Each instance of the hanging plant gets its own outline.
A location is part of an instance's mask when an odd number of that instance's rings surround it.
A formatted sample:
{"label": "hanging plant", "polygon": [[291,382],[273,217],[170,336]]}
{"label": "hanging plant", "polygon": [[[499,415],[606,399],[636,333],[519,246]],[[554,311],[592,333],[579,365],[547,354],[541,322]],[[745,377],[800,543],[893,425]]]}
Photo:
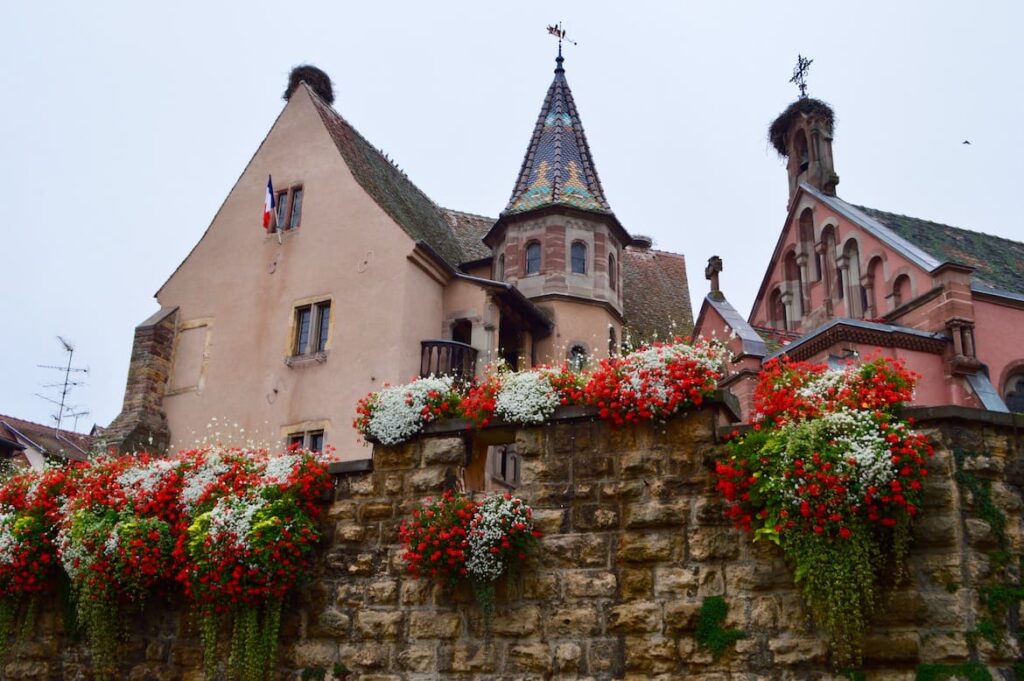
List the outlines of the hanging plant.
{"label": "hanging plant", "polygon": [[59,534],[60,560],[70,579],[79,621],[90,641],[95,677],[99,679],[115,678],[120,638],[122,633],[122,610],[127,607],[140,608],[155,587],[168,584],[175,573],[172,556],[178,514],[174,492],[181,484],[181,466],[143,455],[96,461],[84,469],[75,493],[66,504]]}
{"label": "hanging plant", "polygon": [[392,445],[400,443],[419,433],[424,425],[439,419],[461,416],[459,405],[461,397],[454,387],[454,379],[448,376],[436,377],[432,376],[415,380],[407,384],[396,386],[388,386],[363,398],[357,405],[357,413],[353,426],[361,433],[385,445]]}
{"label": "hanging plant", "polygon": [[219,628],[230,623],[232,631],[226,668],[230,678],[251,681],[274,678],[283,598],[310,566],[311,551],[320,538],[317,500],[332,486],[325,460],[314,453],[297,450],[278,456],[268,456],[265,452],[207,451],[198,453],[186,477],[185,494],[190,521],[178,549],[183,567],[178,577],[195,603],[204,650],[204,668],[207,679],[219,678],[217,649]]}
{"label": "hanging plant", "polygon": [[27,610],[24,625],[31,625],[37,595],[51,592],[58,579],[57,538],[57,523],[62,505],[74,486],[75,472],[72,468],[49,468],[40,472],[25,472],[7,479],[0,487],[0,664],[5,658],[10,635],[16,627],[19,612]]}
{"label": "hanging plant", "polygon": [[534,527],[531,508],[520,499],[508,493],[489,496],[479,503],[460,493],[447,491],[440,498],[425,498],[421,507],[413,511],[411,520],[402,523],[399,529],[399,538],[403,548],[402,556],[409,574],[415,577],[431,579],[449,589],[468,581],[487,620],[491,617],[494,605],[494,583],[498,578],[521,565],[533,548],[540,533]]}
{"label": "hanging plant", "polygon": [[584,376],[570,370],[565,364],[559,368],[541,367],[531,370],[516,372],[508,370],[506,365],[499,363],[490,370],[485,378],[471,387],[461,404],[463,415],[481,427],[487,425],[493,418],[497,417],[508,423],[527,425],[541,424],[550,419],[557,407],[583,403]]}
{"label": "hanging plant", "polygon": [[670,343],[655,343],[623,356],[602,360],[583,390],[588,403],[598,408],[600,417],[617,426],[651,420],[663,420],[687,407],[699,405],[715,391],[728,352],[719,342],[699,339],[691,345],[678,338]]}
{"label": "hanging plant", "polygon": [[912,394],[915,376],[889,359],[878,359],[860,366],[833,371],[818,365],[781,361],[767,365],[756,391],[756,431],[729,444],[727,456],[716,464],[717,488],[730,504],[727,513],[737,526],[778,544],[795,568],[795,578],[817,622],[829,633],[838,665],[857,665],[868,620],[876,608],[879,576],[891,567],[898,576],[908,546],[910,521],[919,514],[922,481],[927,475],[926,461],[933,451],[926,438],[896,416],[893,409]]}

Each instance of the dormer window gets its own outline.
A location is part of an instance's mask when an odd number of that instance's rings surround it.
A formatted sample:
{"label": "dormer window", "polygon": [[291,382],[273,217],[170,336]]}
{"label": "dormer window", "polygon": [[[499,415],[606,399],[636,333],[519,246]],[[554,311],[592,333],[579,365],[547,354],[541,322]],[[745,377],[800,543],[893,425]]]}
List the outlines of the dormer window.
{"label": "dormer window", "polygon": [[540,274],[541,256],[541,244],[535,241],[528,244],[526,248],[525,261],[525,269],[527,275]]}
{"label": "dormer window", "polygon": [[577,274],[586,274],[587,268],[587,246],[583,242],[577,241],[571,245],[571,272]]}

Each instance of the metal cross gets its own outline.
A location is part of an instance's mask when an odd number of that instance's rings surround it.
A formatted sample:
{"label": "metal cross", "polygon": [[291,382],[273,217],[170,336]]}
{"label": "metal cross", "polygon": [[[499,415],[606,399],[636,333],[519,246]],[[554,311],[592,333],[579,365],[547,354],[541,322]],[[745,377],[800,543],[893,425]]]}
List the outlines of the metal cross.
{"label": "metal cross", "polygon": [[805,58],[798,54],[798,59],[796,67],[794,68],[793,75],[789,82],[796,84],[800,91],[800,99],[807,98],[806,89],[807,88],[806,79],[810,66],[813,62],[813,59]]}

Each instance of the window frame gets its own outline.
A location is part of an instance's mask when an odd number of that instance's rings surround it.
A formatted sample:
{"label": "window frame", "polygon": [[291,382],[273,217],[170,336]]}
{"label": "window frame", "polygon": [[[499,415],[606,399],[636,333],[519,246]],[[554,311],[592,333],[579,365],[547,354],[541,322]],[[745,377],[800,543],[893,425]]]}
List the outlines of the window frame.
{"label": "window frame", "polygon": [[[590,353],[585,344],[576,342],[570,345],[566,355],[568,368],[574,372],[581,372],[588,364],[590,360]],[[577,353],[578,348],[581,352]]]}
{"label": "window frame", "polygon": [[[304,184],[298,183],[283,189],[277,189],[276,194],[277,205],[276,210],[275,223],[269,233],[290,231],[297,229],[301,226],[301,216],[304,198]],[[295,215],[296,206],[295,201],[296,192],[299,196],[298,209],[299,214]]]}
{"label": "window frame", "polygon": [[[286,448],[290,449],[293,446],[297,444],[299,448],[314,452],[322,452],[326,441],[325,437],[326,431],[322,428],[318,428],[302,431],[297,431],[286,434]],[[313,449],[317,438],[319,438],[319,449]]]}
{"label": "window frame", "polygon": [[[291,348],[291,357],[305,357],[322,355],[326,354],[331,332],[332,310],[331,298],[305,303],[295,306],[292,313],[293,329]],[[305,342],[302,344],[303,326],[301,321],[302,315],[309,312],[309,319]]]}
{"label": "window frame", "polygon": [[[574,240],[570,245],[570,256],[569,261],[571,273],[576,274],[584,275],[588,274],[588,251],[587,244],[580,240]],[[579,258],[582,269],[577,270],[576,266]],[[577,259],[577,250],[582,250],[582,254]]]}
{"label": "window frame", "polygon": [[608,260],[608,275],[609,289],[614,292],[617,290],[618,277],[617,274],[617,260],[614,253],[609,253]]}
{"label": "window frame", "polygon": [[[540,241],[536,240],[531,240],[526,245],[524,252],[524,271],[526,276],[539,275],[541,272],[543,261],[542,247]],[[530,266],[531,259],[530,255],[533,248],[536,248],[536,269],[532,272]]]}

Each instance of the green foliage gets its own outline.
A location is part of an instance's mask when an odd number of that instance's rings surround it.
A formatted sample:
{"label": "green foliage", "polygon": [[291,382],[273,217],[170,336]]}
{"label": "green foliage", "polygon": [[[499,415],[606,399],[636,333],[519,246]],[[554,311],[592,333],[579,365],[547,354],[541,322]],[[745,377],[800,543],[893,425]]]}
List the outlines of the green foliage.
{"label": "green foliage", "polygon": [[1000,508],[993,502],[990,481],[980,479],[974,474],[964,470],[963,465],[967,457],[977,456],[958,449],[953,452],[956,465],[955,479],[958,484],[969,491],[973,500],[974,514],[989,525],[1000,548],[1005,552],[1007,545],[1006,528],[1007,518]]}
{"label": "green foliage", "polygon": [[916,681],[993,681],[993,678],[985,666],[977,661],[955,664],[924,664],[917,666]]}
{"label": "green foliage", "polygon": [[1024,661],[1020,662],[1016,662],[1012,669],[1016,681],[1024,681]]}
{"label": "green foliage", "polygon": [[866,677],[863,671],[854,669],[846,669],[843,673],[849,681],[866,681]]}
{"label": "green foliage", "polygon": [[738,640],[745,638],[746,634],[740,629],[726,629],[722,627],[728,612],[728,605],[723,597],[715,596],[705,598],[699,611],[696,632],[696,639],[700,647],[709,650],[716,661]]}
{"label": "green foliage", "polygon": [[986,617],[982,617],[977,623],[976,627],[966,633],[967,640],[974,646],[978,638],[983,638],[994,646],[998,646],[1002,639],[1001,631],[994,621]]}
{"label": "green foliage", "polygon": [[783,550],[795,565],[795,578],[817,623],[829,632],[837,661],[841,664],[858,665],[864,636],[869,618],[876,607],[876,567],[881,561],[880,550],[869,529],[859,523],[851,526],[853,533],[845,542],[823,541],[816,535],[787,535],[783,542]]}
{"label": "green foliage", "polygon": [[7,655],[9,644],[9,638],[13,631],[15,622],[20,605],[20,599],[14,596],[6,596],[0,600],[0,665],[3,662]]}
{"label": "green foliage", "polygon": [[327,671],[325,668],[321,667],[304,668],[300,674],[301,681],[324,681],[326,677]]}
{"label": "green foliage", "polygon": [[243,605],[235,610],[234,614],[230,653],[228,659],[228,677],[240,681],[261,681],[276,677],[275,672],[282,604],[281,599],[269,599],[264,606]]}

